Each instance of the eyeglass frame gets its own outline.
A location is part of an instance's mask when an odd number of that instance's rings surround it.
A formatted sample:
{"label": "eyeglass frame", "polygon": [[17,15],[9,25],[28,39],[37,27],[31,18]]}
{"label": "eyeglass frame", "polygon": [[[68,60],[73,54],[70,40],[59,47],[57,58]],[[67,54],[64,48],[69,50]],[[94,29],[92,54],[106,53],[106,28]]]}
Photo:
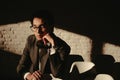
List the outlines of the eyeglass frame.
{"label": "eyeglass frame", "polygon": [[[31,25],[30,27],[32,31],[35,31],[39,30],[41,28],[47,28],[47,25],[46,24],[42,24],[38,26],[38,27],[34,25]],[[35,30],[33,30],[33,29],[34,29]]]}

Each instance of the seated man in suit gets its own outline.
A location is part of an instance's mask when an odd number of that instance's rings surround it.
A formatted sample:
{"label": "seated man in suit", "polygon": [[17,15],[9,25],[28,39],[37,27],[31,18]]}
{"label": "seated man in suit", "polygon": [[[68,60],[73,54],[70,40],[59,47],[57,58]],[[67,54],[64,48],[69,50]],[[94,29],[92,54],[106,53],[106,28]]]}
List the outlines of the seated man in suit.
{"label": "seated man in suit", "polygon": [[[47,11],[46,11],[42,10],[44,11],[39,11],[32,16],[31,22],[32,26],[30,27],[34,34],[29,36],[26,43],[25,47],[23,51],[23,54],[21,58],[17,67],[17,71],[24,79],[29,80],[51,80],[51,78],[49,74],[51,74],[55,77],[62,78],[64,77],[65,66],[64,68],[65,61],[67,58],[70,52],[70,46],[64,41],[58,37],[53,33],[54,25],[54,20],[52,15]],[[45,79],[45,78],[49,78],[50,79]]]}

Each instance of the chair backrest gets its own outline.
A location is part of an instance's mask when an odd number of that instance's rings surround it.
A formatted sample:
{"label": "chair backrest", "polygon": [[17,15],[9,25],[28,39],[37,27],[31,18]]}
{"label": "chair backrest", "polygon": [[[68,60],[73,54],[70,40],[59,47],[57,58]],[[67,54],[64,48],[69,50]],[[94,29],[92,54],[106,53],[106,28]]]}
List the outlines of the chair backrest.
{"label": "chair backrest", "polygon": [[79,72],[79,73],[83,73],[91,69],[95,66],[95,64],[91,62],[79,61],[75,61],[77,62],[73,62],[72,67],[71,65],[70,74],[72,71],[74,66],[76,66]]}
{"label": "chair backrest", "polygon": [[96,55],[95,60],[94,64],[95,63],[97,73],[102,74],[100,73],[108,74],[112,74],[113,70],[113,68],[115,60],[113,56],[111,55]]}
{"label": "chair backrest", "polygon": [[111,75],[107,74],[98,74],[95,78],[94,80],[114,80],[114,79]]}
{"label": "chair backrest", "polygon": [[69,72],[73,63],[79,61],[84,61],[83,57],[80,55],[69,55],[65,63],[66,68],[65,66],[66,75],[67,74],[69,74]]}

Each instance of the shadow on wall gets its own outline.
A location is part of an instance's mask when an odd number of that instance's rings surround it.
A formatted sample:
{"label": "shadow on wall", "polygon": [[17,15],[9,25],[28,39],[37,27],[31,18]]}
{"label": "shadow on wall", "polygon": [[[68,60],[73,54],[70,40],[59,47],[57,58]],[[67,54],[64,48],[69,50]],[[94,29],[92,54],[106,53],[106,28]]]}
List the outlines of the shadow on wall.
{"label": "shadow on wall", "polygon": [[20,79],[16,71],[16,68],[18,64],[19,60],[21,56],[19,55],[17,55],[13,53],[1,50],[0,51],[0,75],[1,79],[8,80],[19,80]]}

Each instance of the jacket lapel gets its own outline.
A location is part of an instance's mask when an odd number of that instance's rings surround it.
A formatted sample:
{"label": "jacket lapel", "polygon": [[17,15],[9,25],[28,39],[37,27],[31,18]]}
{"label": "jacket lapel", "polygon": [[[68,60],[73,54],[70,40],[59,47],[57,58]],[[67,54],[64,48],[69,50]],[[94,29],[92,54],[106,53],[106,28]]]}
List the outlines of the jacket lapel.
{"label": "jacket lapel", "polygon": [[31,50],[30,57],[31,55],[31,60],[33,64],[33,71],[34,71],[39,69],[39,65],[38,67],[39,63],[39,62],[38,58],[39,60],[38,56],[39,58],[38,53],[38,48],[34,43],[34,46]]}

